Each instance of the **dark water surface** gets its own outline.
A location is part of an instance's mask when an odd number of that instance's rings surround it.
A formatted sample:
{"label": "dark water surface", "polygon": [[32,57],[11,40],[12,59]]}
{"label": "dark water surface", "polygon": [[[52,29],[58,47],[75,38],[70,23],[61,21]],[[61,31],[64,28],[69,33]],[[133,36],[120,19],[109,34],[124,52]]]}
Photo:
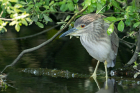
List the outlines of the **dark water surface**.
{"label": "dark water surface", "polygon": [[[103,63],[101,63],[98,70],[98,75],[96,83],[95,80],[91,79],[90,76],[93,72],[96,64],[96,60],[91,58],[81,44],[79,40],[80,39],[74,38],[71,39],[67,38],[68,37],[60,39],[57,37],[54,41],[39,49],[33,52],[25,54],[23,56],[15,65],[15,66],[7,68],[4,72],[7,76],[6,79],[3,79],[3,83],[2,85],[2,80],[0,80],[0,93],[140,93],[140,79],[133,79],[133,77],[123,77],[121,76],[117,77],[115,76],[110,78],[106,81],[105,76]],[[32,38],[20,40],[0,40],[0,72],[7,65],[9,64],[25,49],[31,48],[37,46],[51,37],[59,30],[57,29],[53,29],[53,30],[38,36]],[[43,30],[34,25],[33,26],[27,27],[22,27],[20,32],[18,34],[12,27],[8,29],[8,32],[0,36],[0,38],[9,38],[26,36],[34,34],[39,32]],[[120,47],[118,53],[117,61],[116,65],[114,69],[120,68],[130,59],[131,55],[131,51],[124,46],[125,45],[120,45]],[[108,87],[106,90],[106,85],[105,87],[107,81]],[[51,27],[52,26],[44,28],[47,29]]]}

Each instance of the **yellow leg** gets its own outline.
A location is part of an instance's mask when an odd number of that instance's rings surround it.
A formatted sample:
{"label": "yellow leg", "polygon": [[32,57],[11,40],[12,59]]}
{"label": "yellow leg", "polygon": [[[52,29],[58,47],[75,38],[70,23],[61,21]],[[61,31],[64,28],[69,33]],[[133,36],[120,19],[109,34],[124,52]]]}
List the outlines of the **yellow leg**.
{"label": "yellow leg", "polygon": [[96,67],[94,71],[94,72],[91,77],[94,78],[96,78],[97,75],[96,74],[98,67],[100,62],[98,61],[96,65]]}
{"label": "yellow leg", "polygon": [[105,89],[108,89],[108,83],[107,85],[108,80],[108,76],[107,67],[107,61],[104,62],[104,63],[106,76],[106,80]]}

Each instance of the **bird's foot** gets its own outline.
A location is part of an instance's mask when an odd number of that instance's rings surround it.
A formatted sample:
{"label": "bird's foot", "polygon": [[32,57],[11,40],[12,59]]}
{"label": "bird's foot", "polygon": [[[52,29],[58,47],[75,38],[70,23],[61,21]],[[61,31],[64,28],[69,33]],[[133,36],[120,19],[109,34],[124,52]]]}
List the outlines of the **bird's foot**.
{"label": "bird's foot", "polygon": [[94,73],[89,77],[95,79],[96,79],[97,76],[96,73]]}

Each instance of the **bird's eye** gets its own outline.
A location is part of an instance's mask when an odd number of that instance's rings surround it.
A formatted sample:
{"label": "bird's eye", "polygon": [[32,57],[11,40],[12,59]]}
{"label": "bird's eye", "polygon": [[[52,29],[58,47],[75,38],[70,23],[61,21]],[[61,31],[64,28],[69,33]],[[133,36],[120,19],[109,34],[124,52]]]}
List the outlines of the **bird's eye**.
{"label": "bird's eye", "polygon": [[85,26],[86,25],[81,25],[81,28],[84,28]]}

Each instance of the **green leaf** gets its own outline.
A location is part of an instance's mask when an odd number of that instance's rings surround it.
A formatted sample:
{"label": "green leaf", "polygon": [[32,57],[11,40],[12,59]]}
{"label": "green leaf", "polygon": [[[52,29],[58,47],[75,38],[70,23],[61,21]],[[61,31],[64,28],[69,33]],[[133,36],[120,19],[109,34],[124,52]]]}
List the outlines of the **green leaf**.
{"label": "green leaf", "polygon": [[135,69],[137,69],[137,66],[135,65],[132,67]]}
{"label": "green leaf", "polygon": [[37,15],[31,18],[31,19],[36,22],[38,21],[38,16]]}
{"label": "green leaf", "polygon": [[12,21],[12,23],[11,21],[9,25],[12,26],[16,24],[18,22],[16,21]]}
{"label": "green leaf", "polygon": [[60,28],[60,30],[64,28],[65,24],[63,24]]}
{"label": "green leaf", "polygon": [[130,19],[126,19],[125,24],[127,25],[125,26],[130,26],[131,24],[131,23]]}
{"label": "green leaf", "polygon": [[19,32],[20,28],[19,24],[17,23],[15,26],[16,31]]}
{"label": "green leaf", "polygon": [[75,3],[76,3],[80,0],[73,0],[74,2]]}
{"label": "green leaf", "polygon": [[16,5],[13,7],[18,8],[24,7],[20,4],[14,4]]}
{"label": "green leaf", "polygon": [[2,22],[4,21],[0,20],[0,24],[4,23]]}
{"label": "green leaf", "polygon": [[47,6],[48,4],[49,6],[49,1],[51,0],[45,0]]}
{"label": "green leaf", "polygon": [[112,32],[113,34],[114,28],[114,23],[112,23],[109,27],[107,31],[107,33],[109,36]]}
{"label": "green leaf", "polygon": [[84,0],[84,7],[90,6],[91,4],[91,0]]}
{"label": "green leaf", "polygon": [[108,18],[103,18],[105,19],[112,22],[112,21],[116,21],[117,19],[114,17],[106,17]]}
{"label": "green leaf", "polygon": [[42,7],[45,7],[43,8],[49,9],[49,6],[46,5]]}
{"label": "green leaf", "polygon": [[21,19],[22,23],[23,24],[27,26],[28,26],[28,24],[26,20],[25,19]]}
{"label": "green leaf", "polygon": [[57,22],[57,24],[66,24],[68,22]]}
{"label": "green leaf", "polygon": [[105,22],[110,23],[111,23],[111,22],[105,19],[104,20]]}
{"label": "green leaf", "polygon": [[22,5],[27,4],[26,2],[22,1],[20,1],[20,4],[24,4]]}
{"label": "green leaf", "polygon": [[37,24],[40,28],[44,28],[44,25],[42,23],[38,22],[36,22],[36,26]]}
{"label": "green leaf", "polygon": [[106,8],[106,10],[108,10],[113,6],[110,4],[108,4]]}
{"label": "green leaf", "polygon": [[139,64],[135,61],[134,63],[136,67],[138,65]]}
{"label": "green leaf", "polygon": [[74,6],[72,2],[68,4],[67,4],[70,11],[73,11],[74,10]]}
{"label": "green leaf", "polygon": [[123,18],[116,18],[116,21],[119,21],[125,19]]}
{"label": "green leaf", "polygon": [[87,9],[89,13],[93,12],[96,8],[95,7],[93,4],[91,5],[87,8]]}
{"label": "green leaf", "polygon": [[0,25],[5,26],[6,26],[8,22],[4,22]]}
{"label": "green leaf", "polygon": [[25,19],[29,22],[31,22],[33,21],[29,18],[27,18]]}
{"label": "green leaf", "polygon": [[134,13],[137,9],[136,2],[136,0],[133,0],[132,3],[132,9]]}
{"label": "green leaf", "polygon": [[122,32],[124,29],[124,22],[121,20],[118,25],[118,30]]}
{"label": "green leaf", "polygon": [[50,1],[52,2],[48,5],[50,6],[54,4],[54,1]]}
{"label": "green leaf", "polygon": [[36,0],[33,1],[36,3]]}
{"label": "green leaf", "polygon": [[43,14],[45,21],[49,21],[52,22],[52,19],[48,16],[47,16],[44,14]]}
{"label": "green leaf", "polygon": [[106,4],[106,0],[99,0],[102,5],[105,5]]}
{"label": "green leaf", "polygon": [[96,3],[98,1],[96,0],[91,0],[92,3]]}
{"label": "green leaf", "polygon": [[11,2],[18,2],[18,0],[8,0]]}
{"label": "green leaf", "polygon": [[[126,11],[128,12],[135,12],[135,9],[131,6],[127,6]],[[133,13],[133,14],[134,14],[135,13]]]}
{"label": "green leaf", "polygon": [[65,12],[67,9],[68,8],[66,4],[62,4],[60,8],[61,11]]}
{"label": "green leaf", "polygon": [[[104,7],[101,3],[97,3],[97,8],[96,13],[102,13],[105,12],[105,8],[102,7]],[[103,8],[103,9],[102,10],[102,8]],[[101,12],[99,12],[99,11],[100,11]]]}
{"label": "green leaf", "polygon": [[68,15],[65,20],[66,21],[70,19],[70,15]]}
{"label": "green leaf", "polygon": [[127,12],[124,16],[125,19],[128,19],[129,18],[129,14]]}
{"label": "green leaf", "polygon": [[139,26],[140,24],[140,22],[136,22],[133,26],[135,28]]}
{"label": "green leaf", "polygon": [[118,2],[117,2],[114,0],[112,0],[111,3],[112,5],[118,8],[117,11],[118,9],[123,11],[121,7],[119,6]]}

